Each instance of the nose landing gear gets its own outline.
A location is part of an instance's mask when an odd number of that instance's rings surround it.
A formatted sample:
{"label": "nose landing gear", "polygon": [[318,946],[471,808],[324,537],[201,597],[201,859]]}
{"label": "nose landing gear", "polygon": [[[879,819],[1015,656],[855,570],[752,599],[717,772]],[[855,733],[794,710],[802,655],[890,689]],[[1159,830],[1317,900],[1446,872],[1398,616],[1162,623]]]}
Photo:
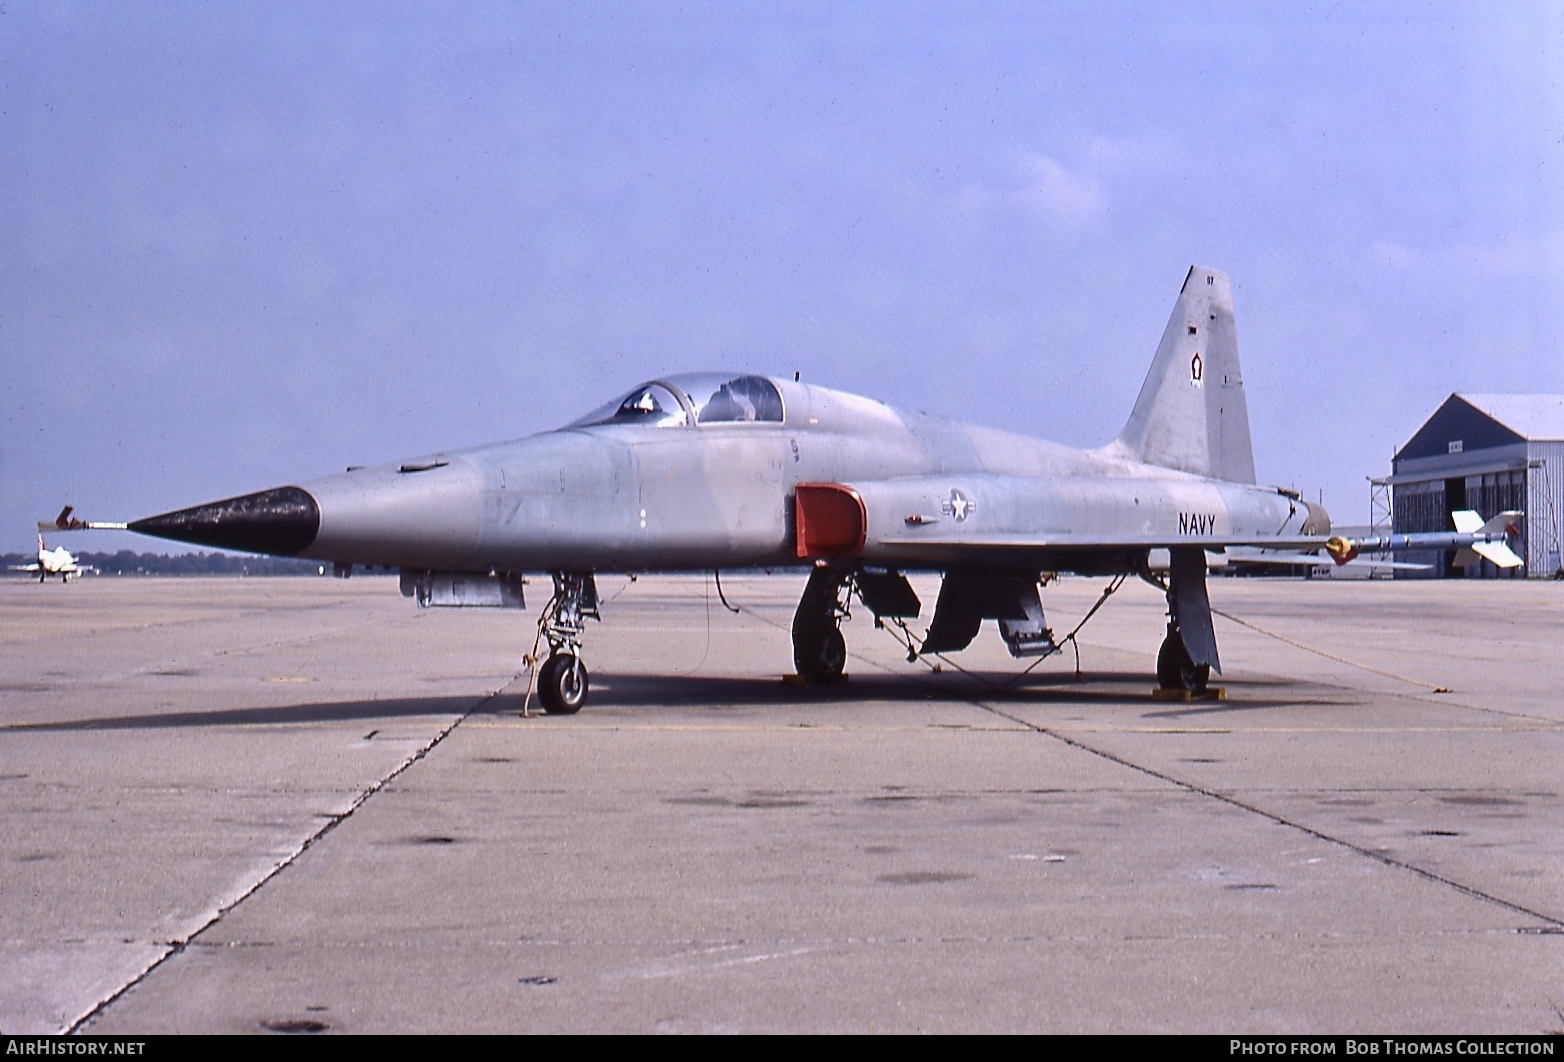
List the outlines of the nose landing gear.
{"label": "nose landing gear", "polygon": [[541,635],[549,640],[550,656],[535,673],[539,698],[547,714],[570,715],[577,713],[585,703],[589,687],[588,672],[581,659],[582,638],[585,618],[600,620],[597,591],[592,573],[553,572],[554,594],[539,620]]}
{"label": "nose landing gear", "polygon": [[548,657],[538,674],[539,698],[548,714],[570,715],[578,712],[585,702],[589,686],[588,674],[578,655],[562,652]]}

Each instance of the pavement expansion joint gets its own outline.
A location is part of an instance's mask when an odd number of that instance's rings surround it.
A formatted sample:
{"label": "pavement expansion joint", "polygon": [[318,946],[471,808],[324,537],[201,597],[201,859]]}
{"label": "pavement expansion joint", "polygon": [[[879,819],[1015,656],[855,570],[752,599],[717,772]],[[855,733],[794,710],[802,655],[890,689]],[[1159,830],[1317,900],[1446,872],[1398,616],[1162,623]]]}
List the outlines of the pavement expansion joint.
{"label": "pavement expansion joint", "polygon": [[1564,919],[1551,916],[1389,855],[1384,851],[1358,844],[1240,800],[1236,797],[1194,784],[1086,743],[1054,729],[1030,723],[984,702],[972,701],[976,705],[1004,718],[1013,720],[1057,741],[1191,793],[1209,798],[1299,831],[1327,843],[1339,846],[1389,867],[1401,869],[1474,898],[1486,901],[1527,917],[1564,929]]}
{"label": "pavement expansion joint", "polygon": [[482,709],[520,679],[519,673],[496,689],[481,697],[463,713],[455,717],[420,748],[383,777],[368,786],[342,811],[330,816],[287,856],[279,860],[252,885],[236,898],[214,911],[210,918],[182,940],[169,942],[167,951],[70,1025],[66,1033],[72,1035],[80,1032],[117,1000],[143,981],[155,970],[199,942],[200,937],[295,862],[306,851],[354,814],[368,800],[421,760],[469,717]]}

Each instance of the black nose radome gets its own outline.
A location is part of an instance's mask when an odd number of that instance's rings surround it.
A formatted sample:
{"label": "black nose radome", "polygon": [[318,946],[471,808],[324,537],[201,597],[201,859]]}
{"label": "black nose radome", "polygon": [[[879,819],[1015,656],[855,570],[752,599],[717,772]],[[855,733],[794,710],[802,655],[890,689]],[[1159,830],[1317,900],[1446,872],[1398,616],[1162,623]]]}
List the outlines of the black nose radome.
{"label": "black nose radome", "polygon": [[146,518],[129,523],[129,529],[142,534],[218,548],[287,556],[300,553],[314,542],[320,526],[320,509],[314,498],[300,487],[287,486],[219,501]]}

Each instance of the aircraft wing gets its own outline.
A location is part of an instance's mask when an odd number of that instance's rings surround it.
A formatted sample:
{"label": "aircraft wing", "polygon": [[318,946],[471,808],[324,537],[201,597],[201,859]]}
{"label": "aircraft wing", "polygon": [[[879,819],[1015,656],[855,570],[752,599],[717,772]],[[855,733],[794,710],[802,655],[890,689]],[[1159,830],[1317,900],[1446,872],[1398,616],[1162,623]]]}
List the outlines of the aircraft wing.
{"label": "aircraft wing", "polygon": [[1319,535],[1119,533],[1078,532],[1000,533],[968,532],[953,521],[940,525],[910,525],[906,529],[896,528],[868,539],[876,546],[888,550],[906,550],[914,552],[922,548],[990,553],[1081,552],[1118,552],[1191,547],[1213,550],[1240,548],[1310,552],[1323,549],[1329,540],[1329,536]]}
{"label": "aircraft wing", "polygon": [[798,539],[803,556],[818,538],[831,545],[862,547],[867,556],[908,557],[911,563],[960,563],[1029,566],[1035,561],[1047,568],[1073,557],[1089,565],[1091,556],[1125,556],[1160,549],[1222,550],[1232,547],[1308,552],[1324,549],[1329,538],[1309,525],[1308,504],[1299,502],[1289,526],[1267,531],[1233,531],[1219,489],[1197,481],[1169,485],[1106,477],[1058,477],[984,474],[959,477],[922,476],[844,484],[799,484],[795,492]]}
{"label": "aircraft wing", "polygon": [[1283,551],[1237,546],[1224,550],[1225,563],[1232,565],[1246,565],[1292,567],[1312,567],[1332,563],[1331,558],[1316,552]]}
{"label": "aircraft wing", "polygon": [[[1285,551],[1288,559],[1267,561],[1271,563],[1319,565],[1331,562],[1322,552],[1328,540],[1326,536],[1241,536],[1072,533],[992,536],[944,532],[919,536],[892,534],[871,539],[867,551],[907,566],[988,565],[1007,567],[1036,567],[1042,570],[1088,570],[1098,567],[1102,558],[1120,558],[1191,547],[1214,553],[1237,552],[1229,561],[1259,563],[1261,551]],[[1154,556],[1153,567],[1166,566],[1166,559],[1159,564]]]}
{"label": "aircraft wing", "polygon": [[[1485,523],[1474,513],[1456,513],[1457,531],[1354,537],[1316,533],[1302,502],[1295,513],[1298,523],[1280,532],[1218,530],[1229,522],[1224,502],[1208,488],[1191,488],[1171,504],[1142,504],[1140,495],[1151,491],[1132,482],[1099,481],[1076,484],[1066,507],[1051,484],[1028,477],[969,477],[966,489],[925,477],[847,485],[826,483],[799,484],[795,494],[795,529],[800,559],[858,555],[905,567],[975,565],[1081,571],[1132,566],[1151,551],[1192,549],[1221,553],[1232,550],[1241,562],[1290,564],[1347,563],[1362,554],[1445,549],[1468,550],[1504,568],[1523,563],[1507,546],[1521,513],[1506,512]],[[1159,518],[1178,521],[1179,533],[1125,529]],[[1072,509],[1074,525],[1101,528],[1087,531],[1058,526],[1060,508]]]}
{"label": "aircraft wing", "polygon": [[[1110,555],[1189,547],[1226,553],[1229,563],[1311,566],[1329,563],[1342,564],[1356,561],[1362,553],[1414,550],[1471,549],[1501,567],[1514,567],[1523,562],[1507,548],[1502,532],[1485,538],[1486,532],[1416,533],[1359,540],[1339,536],[1231,535],[1104,535],[1076,533],[996,536],[945,534],[918,537],[890,535],[870,540],[887,554],[960,561],[965,563],[1018,564],[1096,554]],[[1365,558],[1360,562],[1367,566],[1426,570],[1429,565]]]}
{"label": "aircraft wing", "polygon": [[1323,549],[1329,540],[1329,536],[1210,535],[1057,533],[1032,535],[1016,534],[994,536],[949,534],[912,537],[897,535],[874,538],[875,544],[890,549],[906,547],[915,549],[921,546],[1015,552],[1073,550],[1123,551],[1162,548],[1195,547],[1212,550],[1240,547],[1281,550]]}

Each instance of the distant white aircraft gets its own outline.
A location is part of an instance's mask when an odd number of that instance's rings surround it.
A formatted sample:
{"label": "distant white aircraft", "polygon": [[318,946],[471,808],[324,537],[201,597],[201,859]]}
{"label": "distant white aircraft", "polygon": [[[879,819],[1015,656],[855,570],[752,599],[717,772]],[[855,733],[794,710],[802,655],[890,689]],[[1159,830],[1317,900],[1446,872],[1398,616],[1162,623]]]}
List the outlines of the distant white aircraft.
{"label": "distant white aircraft", "polygon": [[26,565],[12,566],[12,570],[38,573],[40,584],[52,575],[58,575],[62,582],[66,582],[73,576],[94,570],[91,566],[81,565],[75,556],[62,546],[49,550],[41,533],[38,536],[37,563]]}

